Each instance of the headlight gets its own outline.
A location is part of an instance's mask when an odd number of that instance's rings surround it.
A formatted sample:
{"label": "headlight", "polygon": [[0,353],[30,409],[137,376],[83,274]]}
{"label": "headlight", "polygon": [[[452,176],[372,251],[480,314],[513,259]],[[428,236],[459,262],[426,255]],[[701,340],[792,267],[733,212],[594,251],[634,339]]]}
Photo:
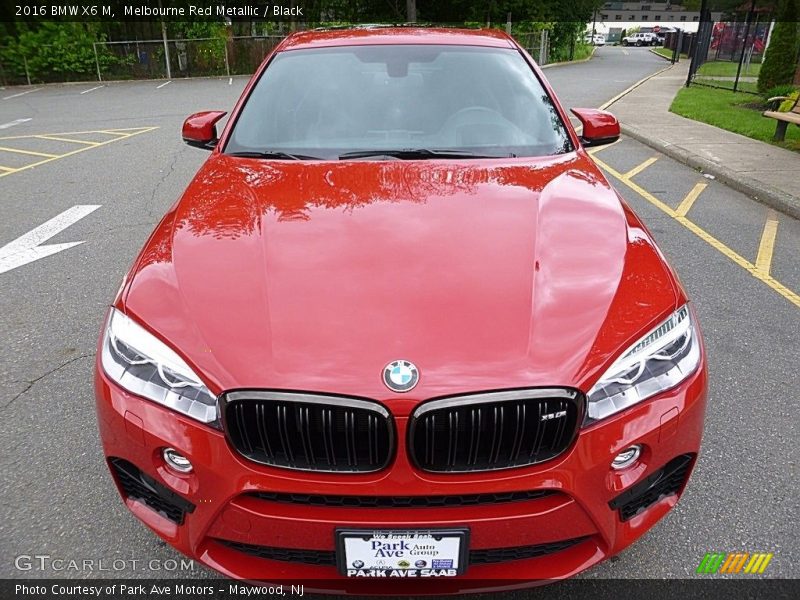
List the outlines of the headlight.
{"label": "headlight", "polygon": [[128,391],[154,401],[202,422],[218,426],[217,399],[185,362],[170,348],[124,314],[112,308],[104,336],[101,357],[102,366],[108,376]]}
{"label": "headlight", "polygon": [[587,394],[588,410],[584,425],[603,419],[659,393],[675,386],[696,370],[700,361],[700,348],[698,336],[688,306],[684,305],[663,322],[631,346],[611,366]]}

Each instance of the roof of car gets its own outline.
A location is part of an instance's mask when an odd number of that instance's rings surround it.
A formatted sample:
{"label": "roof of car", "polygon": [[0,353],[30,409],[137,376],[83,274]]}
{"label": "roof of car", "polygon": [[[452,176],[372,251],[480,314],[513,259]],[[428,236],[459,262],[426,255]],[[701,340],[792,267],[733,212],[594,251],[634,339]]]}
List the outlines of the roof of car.
{"label": "roof of car", "polygon": [[290,35],[281,45],[280,50],[291,50],[305,48],[337,46],[392,44],[438,44],[461,45],[513,48],[514,44],[503,31],[491,29],[472,29],[436,28],[417,26],[361,26],[350,28],[338,28],[309,30]]}

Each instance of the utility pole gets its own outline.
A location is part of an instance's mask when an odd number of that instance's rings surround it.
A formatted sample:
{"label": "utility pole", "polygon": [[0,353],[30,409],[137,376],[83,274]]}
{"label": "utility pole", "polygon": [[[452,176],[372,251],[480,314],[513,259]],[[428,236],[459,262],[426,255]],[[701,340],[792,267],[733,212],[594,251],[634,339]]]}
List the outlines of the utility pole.
{"label": "utility pole", "polygon": [[[167,33],[166,24],[162,16],[161,21],[162,36],[164,51],[166,71],[166,75],[167,79],[171,79],[171,74],[170,57],[168,44],[167,39]],[[163,1],[159,0],[159,9],[163,8],[162,7],[162,2]]]}

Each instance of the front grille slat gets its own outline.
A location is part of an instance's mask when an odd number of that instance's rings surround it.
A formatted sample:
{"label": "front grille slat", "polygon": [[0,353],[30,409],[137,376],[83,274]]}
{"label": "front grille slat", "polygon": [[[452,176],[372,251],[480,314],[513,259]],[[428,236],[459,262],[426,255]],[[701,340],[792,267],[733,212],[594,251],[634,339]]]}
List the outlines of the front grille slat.
{"label": "front grille slat", "polygon": [[388,411],[376,402],[331,396],[282,392],[242,391],[227,393],[222,400],[226,434],[232,446],[245,457],[259,463],[299,470],[349,472],[368,472],[380,470],[388,464],[394,451],[394,426]]}
{"label": "front grille slat", "polygon": [[535,500],[556,494],[554,490],[529,490],[521,491],[438,496],[383,496],[304,494],[280,492],[252,492],[246,495],[270,502],[331,507],[378,508],[422,508],[439,507],[446,508],[466,506],[485,505]]}
{"label": "front grille slat", "polygon": [[261,443],[261,446],[266,453],[267,457],[270,458],[274,457],[269,439],[264,434],[266,427],[266,407],[262,405],[256,406],[256,418],[258,421],[258,429],[259,439]]}
{"label": "front grille slat", "polygon": [[[222,545],[246,554],[266,559],[324,566],[336,566],[336,553],[331,550],[316,550],[272,547],[255,545],[216,538],[215,541]],[[587,540],[589,537],[576,538],[535,545],[473,550],[469,551],[469,565],[499,563],[534,558],[560,552]]]}
{"label": "front grille slat", "polygon": [[435,400],[421,404],[411,417],[409,428],[409,451],[413,462],[421,469],[434,472],[455,472],[495,470],[530,465],[552,459],[566,450],[575,438],[583,406],[582,397],[577,391],[559,388],[493,392]]}

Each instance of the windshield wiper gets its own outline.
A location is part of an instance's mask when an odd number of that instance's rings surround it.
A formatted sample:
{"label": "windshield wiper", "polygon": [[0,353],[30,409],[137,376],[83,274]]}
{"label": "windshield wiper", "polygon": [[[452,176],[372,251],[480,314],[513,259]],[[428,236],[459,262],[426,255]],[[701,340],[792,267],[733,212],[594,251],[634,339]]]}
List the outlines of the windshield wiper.
{"label": "windshield wiper", "polygon": [[308,155],[287,153],[282,151],[268,151],[246,151],[225,153],[230,156],[252,158],[270,159],[285,160],[323,160],[322,158]]}
{"label": "windshield wiper", "polygon": [[384,156],[396,158],[403,160],[429,159],[442,158],[456,158],[460,159],[477,158],[514,158],[515,154],[483,154],[454,149],[450,150],[446,149],[430,149],[420,148],[418,149],[399,149],[377,150],[368,150],[347,152],[339,155],[339,159],[342,160]]}

